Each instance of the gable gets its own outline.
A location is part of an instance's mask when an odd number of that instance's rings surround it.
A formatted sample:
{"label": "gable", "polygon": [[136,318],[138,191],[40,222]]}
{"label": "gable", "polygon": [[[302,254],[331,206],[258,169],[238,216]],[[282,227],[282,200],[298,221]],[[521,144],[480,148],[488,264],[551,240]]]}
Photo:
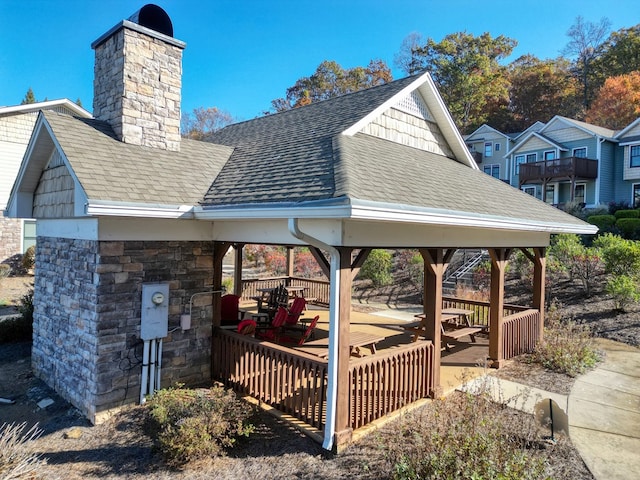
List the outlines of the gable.
{"label": "gable", "polygon": [[559,122],[554,122],[553,125],[549,124],[544,130],[544,135],[558,143],[563,143],[588,139],[593,137],[593,135],[579,128]]}
{"label": "gable", "polygon": [[529,151],[546,150],[556,147],[550,142],[546,141],[541,137],[536,135],[532,135],[515,148],[511,153],[516,153]]}
{"label": "gable", "polygon": [[75,182],[64,162],[63,158],[59,151],[55,149],[46,167],[42,172],[35,191],[33,201],[33,218],[69,218],[74,216],[74,202]]}
{"label": "gable", "polygon": [[388,109],[361,128],[360,133],[368,134],[379,138],[422,150],[453,158],[453,153],[434,118],[418,91],[413,91],[399,100],[396,104]]}
{"label": "gable", "polygon": [[630,139],[634,139],[634,140],[640,137],[640,122],[635,122],[635,126],[634,124],[629,130],[624,131],[624,132],[623,136],[620,136],[619,139],[622,142],[626,141]]}

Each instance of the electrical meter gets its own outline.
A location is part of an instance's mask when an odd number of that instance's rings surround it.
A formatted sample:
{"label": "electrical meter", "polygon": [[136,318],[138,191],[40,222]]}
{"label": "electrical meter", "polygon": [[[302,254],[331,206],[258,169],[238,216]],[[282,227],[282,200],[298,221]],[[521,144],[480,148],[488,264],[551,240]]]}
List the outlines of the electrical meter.
{"label": "electrical meter", "polygon": [[168,333],[169,287],[169,283],[159,283],[155,284],[142,284],[141,331],[141,336],[142,340],[152,340],[166,337]]}

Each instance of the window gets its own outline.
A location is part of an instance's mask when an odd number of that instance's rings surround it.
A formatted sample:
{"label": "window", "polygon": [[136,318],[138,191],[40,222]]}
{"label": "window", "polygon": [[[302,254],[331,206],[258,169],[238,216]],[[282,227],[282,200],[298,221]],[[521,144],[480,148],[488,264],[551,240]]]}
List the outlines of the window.
{"label": "window", "polygon": [[555,185],[551,184],[546,186],[545,196],[544,200],[545,202],[550,204],[554,204],[555,194]]}
{"label": "window", "polygon": [[484,173],[485,173],[492,176],[496,178],[500,178],[500,174],[499,169],[500,171],[500,165],[498,164],[492,164],[490,165],[486,165],[483,167]]}
{"label": "window", "polygon": [[630,167],[640,167],[640,145],[635,145],[630,147]]}
{"label": "window", "polygon": [[574,157],[583,158],[587,158],[587,148],[585,147],[579,147],[581,148],[577,148],[573,149],[573,155]]}
{"label": "window", "polygon": [[501,151],[500,150],[500,145],[499,143],[495,143],[494,148],[495,152]]}
{"label": "window", "polygon": [[576,184],[574,192],[574,201],[580,203],[585,203],[585,194],[586,188],[585,184]]}
{"label": "window", "polygon": [[527,154],[526,157],[526,163],[533,163],[537,161],[537,154],[535,153],[531,153],[533,154]]}
{"label": "window", "polygon": [[640,206],[640,184],[633,184],[633,204],[634,208],[639,208]]}
{"label": "window", "polygon": [[523,155],[516,155],[515,158],[515,173],[518,174],[519,174],[520,169],[520,165],[523,163],[525,163],[525,156]]}
{"label": "window", "polygon": [[526,193],[534,197],[536,197],[536,187],[531,187],[531,186],[529,187],[523,187],[522,191],[523,190]]}
{"label": "window", "polygon": [[23,220],[23,254],[31,246],[36,244],[36,220]]}
{"label": "window", "polygon": [[487,157],[491,157],[493,153],[492,147],[492,143],[490,142],[485,142],[484,147],[484,156]]}
{"label": "window", "polygon": [[544,154],[544,160],[554,160],[556,157],[555,151],[553,150],[551,151],[545,151]]}

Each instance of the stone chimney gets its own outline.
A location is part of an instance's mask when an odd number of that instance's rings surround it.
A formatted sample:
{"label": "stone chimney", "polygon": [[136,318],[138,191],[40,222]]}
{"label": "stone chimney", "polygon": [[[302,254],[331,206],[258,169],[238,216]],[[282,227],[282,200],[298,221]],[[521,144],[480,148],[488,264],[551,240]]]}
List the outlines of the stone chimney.
{"label": "stone chimney", "polygon": [[174,38],[171,21],[166,13],[158,6],[150,4],[145,6],[127,20],[123,20],[90,45],[95,51],[93,114],[95,118],[109,123],[121,141],[126,143],[176,151],[180,150],[181,84],[182,66],[182,51],[187,44]]}

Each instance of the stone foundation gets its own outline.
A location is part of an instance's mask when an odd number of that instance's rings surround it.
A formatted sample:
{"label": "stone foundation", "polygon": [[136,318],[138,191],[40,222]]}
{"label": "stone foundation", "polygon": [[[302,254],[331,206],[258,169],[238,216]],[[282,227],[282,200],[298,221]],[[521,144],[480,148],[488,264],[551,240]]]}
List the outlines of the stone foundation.
{"label": "stone foundation", "polygon": [[[189,300],[193,294],[210,290],[213,276],[212,242],[108,242],[38,237],[36,262],[37,268],[34,298],[34,336],[32,360],[35,373],[92,421],[104,411],[139,401],[142,355],[142,342],[140,338],[141,296],[143,283],[170,282],[169,330],[179,326],[180,314],[189,310]],[[162,388],[178,382],[193,385],[211,382],[210,357],[212,313],[211,296],[201,295],[194,298],[192,328],[184,333],[179,328],[164,339],[162,361]]]}

